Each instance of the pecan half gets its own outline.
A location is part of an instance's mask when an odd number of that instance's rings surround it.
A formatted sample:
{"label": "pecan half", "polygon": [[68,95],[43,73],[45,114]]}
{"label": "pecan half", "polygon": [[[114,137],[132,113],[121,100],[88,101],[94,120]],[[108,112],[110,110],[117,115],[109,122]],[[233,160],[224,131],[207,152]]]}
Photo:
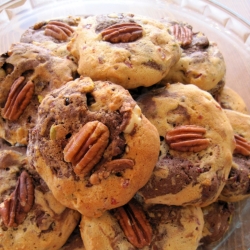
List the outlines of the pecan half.
{"label": "pecan half", "polygon": [[175,24],[171,26],[170,29],[171,32],[180,43],[181,47],[186,47],[191,44],[193,35],[192,30],[192,29],[185,25],[181,24]]}
{"label": "pecan half", "polygon": [[53,37],[58,40],[62,41],[66,41],[72,35],[74,31],[74,29],[72,28],[67,24],[63,22],[57,21],[50,21],[45,27],[45,35]]}
{"label": "pecan half", "polygon": [[64,155],[64,160],[67,162],[71,162],[74,168],[74,172],[78,175],[85,175],[89,173],[94,166],[94,165],[98,163],[102,156],[104,151],[108,144],[109,140],[109,135],[110,135],[108,127],[102,123],[98,121],[93,121],[85,124],[80,130],[80,131],[71,138],[66,146],[63,151]]}
{"label": "pecan half", "polygon": [[250,144],[246,139],[239,135],[235,134],[234,136],[236,143],[236,147],[234,151],[234,154],[240,154],[245,156],[249,156],[250,154]]}
{"label": "pecan half", "polygon": [[146,217],[146,216],[141,206],[136,200],[132,199],[130,202],[123,206],[118,208],[114,209],[114,215],[115,217],[118,221],[125,235],[130,242],[132,244],[136,247],[138,248],[142,248],[146,246],[150,245],[152,238],[152,229],[150,224]]}
{"label": "pecan half", "polygon": [[126,170],[127,169],[132,169],[134,165],[134,161],[130,159],[116,159],[102,165],[101,168],[94,172],[90,177],[90,182],[92,185],[99,184],[101,181],[102,180],[107,178],[111,175],[109,174],[114,174],[119,173]]}
{"label": "pecan half", "polygon": [[170,148],[179,151],[188,152],[198,152],[202,150],[207,148],[209,144],[209,139],[204,137],[205,132],[206,134],[206,129],[202,127],[193,125],[183,125],[185,126],[181,126],[177,127],[170,131],[166,133],[166,142],[169,144]]}
{"label": "pecan half", "polygon": [[142,28],[139,24],[133,23],[121,23],[119,24],[115,24],[106,28],[101,32],[102,38],[104,41],[108,41],[112,43],[117,43],[121,42],[124,43],[136,41],[138,39],[142,37],[142,33],[143,29]]}
{"label": "pecan half", "polygon": [[22,223],[25,219],[27,215],[27,214],[31,209],[33,205],[34,201],[34,189],[31,177],[29,175],[26,171],[23,171],[18,179],[16,187],[14,191],[13,191],[8,199],[4,200],[4,206],[0,208],[0,214],[2,218],[4,224],[8,227],[16,227]]}
{"label": "pecan half", "polygon": [[48,23],[46,21],[42,21],[42,22],[35,23],[33,27],[34,30],[39,30],[40,29]]}
{"label": "pecan half", "polygon": [[2,117],[11,121],[14,121],[18,119],[21,115],[29,103],[33,95],[34,89],[34,85],[32,81],[25,82],[25,77],[21,76],[12,84],[7,100],[3,109],[2,110]]}

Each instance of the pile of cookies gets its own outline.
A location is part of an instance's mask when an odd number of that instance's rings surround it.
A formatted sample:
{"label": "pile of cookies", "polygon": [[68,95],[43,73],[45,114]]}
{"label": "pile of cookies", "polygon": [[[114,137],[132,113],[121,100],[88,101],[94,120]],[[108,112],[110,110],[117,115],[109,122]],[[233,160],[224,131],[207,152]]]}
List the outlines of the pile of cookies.
{"label": "pile of cookies", "polygon": [[82,249],[90,250],[103,249],[195,249],[217,243],[229,228],[235,202],[249,197],[250,116],[242,98],[225,83],[226,66],[223,57],[216,44],[212,42],[201,32],[194,32],[190,24],[164,19],[157,20],[128,13],[111,14],[50,20],[35,24],[22,35],[19,42],[10,46],[9,50],[0,56],[0,134],[1,184],[0,221],[1,249],[69,249],[73,250]]}

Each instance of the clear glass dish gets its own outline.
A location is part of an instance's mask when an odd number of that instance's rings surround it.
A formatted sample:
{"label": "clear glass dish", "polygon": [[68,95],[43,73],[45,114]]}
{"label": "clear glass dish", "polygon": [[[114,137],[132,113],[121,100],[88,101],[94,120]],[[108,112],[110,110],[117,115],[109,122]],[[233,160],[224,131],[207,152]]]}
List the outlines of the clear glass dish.
{"label": "clear glass dish", "polygon": [[[21,35],[25,30],[36,22],[61,17],[72,15],[87,15],[116,12],[128,12],[147,16],[155,18],[160,18],[168,16],[172,17],[173,19],[185,21],[192,25],[194,30],[204,32],[211,41],[216,41],[225,59],[227,67],[226,80],[226,85],[230,87],[240,94],[245,101],[250,111],[250,102],[248,97],[250,96],[250,23],[212,0],[146,0],[142,1],[130,0],[83,0],[85,1],[77,0],[18,0],[7,4],[5,8],[0,8],[0,53],[5,53],[9,47],[11,43],[18,42]],[[231,224],[230,229],[223,239],[215,246],[207,249],[230,250],[250,249],[250,238],[248,234],[250,230],[250,201],[246,200],[236,204],[236,213]],[[10,2],[6,0],[4,3]]]}

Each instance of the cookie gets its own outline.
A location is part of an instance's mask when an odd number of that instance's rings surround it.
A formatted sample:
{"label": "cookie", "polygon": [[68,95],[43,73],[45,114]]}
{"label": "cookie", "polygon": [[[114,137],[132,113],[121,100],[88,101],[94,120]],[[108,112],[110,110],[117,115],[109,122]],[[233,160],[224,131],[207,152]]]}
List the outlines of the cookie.
{"label": "cookie", "polygon": [[234,90],[231,88],[227,86],[224,86],[220,92],[216,95],[214,97],[216,101],[220,104],[222,108],[232,110],[243,113],[244,114],[249,114],[247,106],[245,102],[241,96]]}
{"label": "cookie", "polygon": [[9,150],[5,149],[0,151],[0,158],[1,164],[0,175],[1,179],[0,188],[0,219],[1,249],[33,249],[46,250],[59,249],[67,240],[69,236],[79,222],[80,218],[80,214],[76,211],[67,208],[56,200],[47,186],[37,173],[29,164],[23,147],[24,153],[15,151],[15,147],[9,147]]}
{"label": "cookie", "polygon": [[73,35],[81,19],[81,17],[74,16],[70,16],[67,18],[55,19],[44,21],[39,22],[30,27],[21,35],[20,42],[25,43],[31,43],[44,48],[48,49],[55,55],[60,57],[67,58],[75,62],[75,58],[71,55],[67,49],[67,45],[69,41]]}
{"label": "cookie", "polygon": [[48,92],[63,85],[67,82],[74,79],[76,74],[76,65],[70,60],[53,56],[49,50],[31,44],[17,43],[18,44],[13,44],[6,54],[1,55],[2,64],[1,69],[4,73],[4,77],[0,78],[0,105],[1,109],[0,122],[0,137],[3,138],[13,145],[18,144],[27,145],[28,141],[28,130],[33,127],[36,122],[37,114],[37,109],[41,101]]}
{"label": "cookie", "polygon": [[78,71],[80,75],[88,76],[95,80],[108,80],[120,85],[127,89],[132,89],[141,86],[150,86],[158,82],[167,74],[169,70],[180,58],[180,48],[178,42],[167,31],[166,26],[159,22],[148,18],[131,14],[115,14],[91,16],[82,20],[75,32],[73,37],[69,43],[68,48],[70,52],[78,61]]}
{"label": "cookie", "polygon": [[99,216],[106,210],[125,204],[132,198],[136,191],[146,183],[150,176],[157,160],[159,151],[159,137],[156,128],[142,115],[139,107],[127,91],[122,86],[106,81],[93,81],[88,77],[81,77],[64,85],[59,89],[52,92],[45,97],[39,107],[39,116],[37,124],[31,132],[28,148],[29,154],[32,159],[32,163],[50,188],[57,199],[64,205],[77,210],[84,215],[92,217]]}
{"label": "cookie", "polygon": [[79,226],[77,226],[70,236],[67,241],[60,250],[85,250],[85,249],[81,236]]}
{"label": "cookie", "polygon": [[192,26],[186,23],[178,22],[173,22],[163,21],[169,28],[169,32],[174,35],[179,42],[182,50],[181,58],[170,70],[168,74],[164,78],[164,80],[171,83],[180,82],[184,84],[193,84],[197,86],[203,90],[208,91],[212,94],[214,94],[220,90],[225,84],[224,79],[226,68],[225,62],[223,56],[218,47],[216,43],[209,40],[206,35],[201,32],[194,32]]}
{"label": "cookie", "polygon": [[30,43],[37,42],[41,43],[50,41],[54,43],[58,43],[60,44],[68,42],[71,38],[73,34],[81,19],[81,17],[77,17],[69,16],[70,17],[57,19],[43,21],[36,23],[32,26],[27,29],[21,36],[20,38],[20,42],[25,43]]}
{"label": "cookie", "polygon": [[100,218],[90,218],[83,215],[80,225],[81,234],[85,244],[86,250],[103,249],[104,245],[106,250],[111,250],[116,249],[125,250],[129,249],[133,250],[140,249],[146,250],[153,249],[169,249],[174,250],[185,249],[196,250],[199,244],[199,241],[202,236],[202,231],[204,223],[203,216],[201,208],[192,206],[182,207],[162,205],[161,204],[145,207],[133,199],[128,204],[110,211],[105,212]]}
{"label": "cookie", "polygon": [[250,174],[250,167],[249,169],[250,161],[249,157],[250,155],[250,116],[236,111],[230,110],[224,110],[227,115],[234,130],[236,143],[236,147],[233,154],[233,161],[229,176],[219,198],[221,200],[232,202],[236,202],[248,198],[250,195],[250,182],[249,178]]}
{"label": "cookie", "polygon": [[150,91],[140,96],[137,101],[143,113],[158,130],[161,142],[159,158],[149,182],[138,192],[144,199],[146,203],[157,203],[171,205],[186,205],[207,206],[216,200],[224,186],[230,170],[232,162],[232,154],[235,147],[234,134],[230,123],[224,111],[208,92],[201,90],[196,85],[176,83],[174,84],[169,84],[164,87]]}
{"label": "cookie", "polygon": [[202,210],[204,217],[204,224],[202,236],[200,242],[202,246],[206,246],[218,243],[219,240],[221,240],[229,229],[233,214],[234,214],[234,205],[233,203],[229,203],[222,201],[217,201],[213,203],[206,207],[202,208]]}

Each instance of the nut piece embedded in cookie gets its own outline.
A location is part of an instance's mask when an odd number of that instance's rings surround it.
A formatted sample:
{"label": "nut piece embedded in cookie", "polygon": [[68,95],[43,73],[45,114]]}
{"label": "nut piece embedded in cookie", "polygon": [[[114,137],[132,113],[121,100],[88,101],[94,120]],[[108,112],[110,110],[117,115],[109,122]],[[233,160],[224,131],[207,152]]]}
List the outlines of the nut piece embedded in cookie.
{"label": "nut piece embedded in cookie", "polygon": [[186,25],[175,23],[170,27],[171,32],[176,38],[180,43],[181,45],[181,47],[185,47],[191,44],[192,40],[193,33],[192,32],[192,27]]}
{"label": "nut piece embedded in cookie", "polygon": [[44,30],[45,35],[54,37],[56,39],[60,41],[65,41],[73,34],[74,30],[73,28],[66,23],[58,21],[49,21],[47,25],[45,27],[45,32]]}
{"label": "nut piece embedded in cookie", "polygon": [[34,199],[34,189],[31,177],[29,175],[26,171],[23,171],[18,179],[17,184],[15,189],[10,196],[10,197],[4,200],[4,207],[0,207],[0,215],[6,227],[16,227],[24,221],[27,215],[27,214],[31,209],[33,205]]}
{"label": "nut piece embedded in cookie", "polygon": [[112,43],[116,43],[123,42],[123,43],[132,42],[142,37],[142,26],[135,23],[123,23],[119,24],[116,24],[108,27],[104,29],[101,33],[102,36],[104,41],[108,41]]}
{"label": "nut piece embedded in cookie", "polygon": [[2,110],[2,117],[11,121],[14,121],[18,119],[31,100],[34,90],[34,85],[32,81],[25,82],[25,78],[23,77],[19,77],[13,84],[10,90],[7,100],[3,109]]}
{"label": "nut piece embedded in cookie", "polygon": [[239,135],[235,134],[236,147],[234,151],[234,154],[240,154],[245,156],[249,156],[250,154],[250,142],[248,141],[243,137]]}
{"label": "nut piece embedded in cookie", "polygon": [[136,200],[131,200],[130,202],[125,205],[121,207],[116,208],[114,211],[114,215],[118,221],[125,234],[127,238],[135,247],[142,248],[150,245],[152,238],[152,230],[151,226],[149,222],[146,218],[145,214],[140,204],[135,201]]}
{"label": "nut piece embedded in cookie", "polygon": [[102,123],[97,121],[87,123],[81,128],[79,132],[72,137],[64,149],[64,160],[68,162],[72,162],[74,168],[74,172],[78,175],[88,174],[94,166],[94,165],[98,163],[102,156],[102,155],[108,144],[109,138],[109,128]]}
{"label": "nut piece embedded in cookie", "polygon": [[185,126],[180,126],[176,127],[172,130],[168,131],[166,134],[166,142],[169,144],[170,148],[175,150],[187,152],[189,151],[194,152],[198,152],[202,150],[207,148],[209,144],[209,140],[208,138],[204,138],[204,134],[206,133],[206,129],[202,127],[193,125],[183,125]]}
{"label": "nut piece embedded in cookie", "polygon": [[111,174],[118,174],[123,172],[127,169],[132,169],[134,165],[134,161],[130,159],[116,159],[102,165],[101,167],[90,176],[90,180],[89,180],[92,185],[98,184],[102,181],[101,180],[108,178],[110,175]]}

